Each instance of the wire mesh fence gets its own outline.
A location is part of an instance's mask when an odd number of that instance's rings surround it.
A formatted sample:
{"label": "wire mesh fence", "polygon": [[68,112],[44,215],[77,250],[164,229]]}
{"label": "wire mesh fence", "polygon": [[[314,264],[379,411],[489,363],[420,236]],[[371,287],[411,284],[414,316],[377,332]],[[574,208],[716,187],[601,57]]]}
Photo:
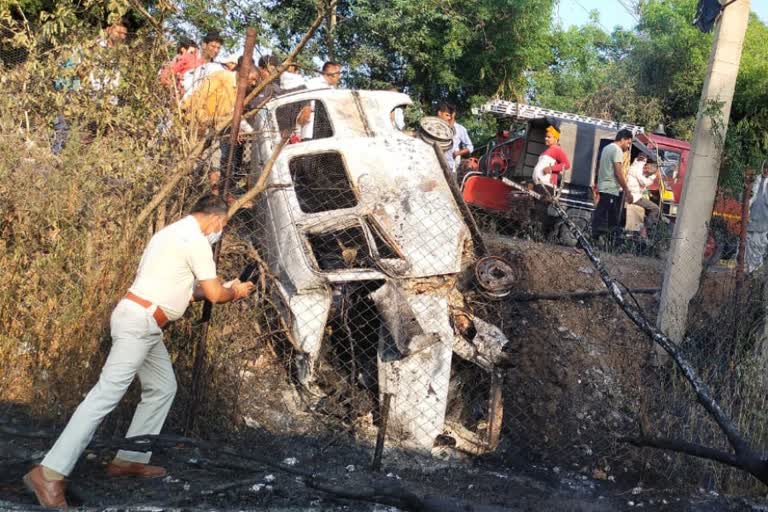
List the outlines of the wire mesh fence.
{"label": "wire mesh fence", "polygon": [[[647,431],[719,447],[725,443],[679,374],[611,300],[594,269],[548,206],[524,194],[504,198],[505,212],[465,202],[469,183],[461,172],[456,180],[437,149],[397,129],[391,112],[408,101],[402,94],[381,91],[303,90],[272,99],[247,119],[255,129],[232,146],[227,133],[219,134],[201,153],[168,99],[153,91],[162,52],[139,70],[129,51],[114,66],[123,71],[115,102],[103,91],[94,103],[92,90],[62,91],[42,82],[57,60],[12,62],[17,52],[2,53],[10,74],[3,79],[18,101],[1,125],[4,148],[27,148],[4,158],[3,187],[12,192],[2,208],[4,220],[20,216],[22,202],[33,197],[35,209],[47,201],[60,210],[53,223],[47,210],[31,214],[33,221],[2,221],[4,263],[26,279],[44,270],[58,278],[32,287],[14,280],[3,289],[5,302],[19,303],[16,286],[41,300],[29,318],[8,307],[2,312],[4,364],[17,369],[5,376],[5,398],[53,405],[63,418],[93,377],[108,346],[102,326],[117,293],[128,285],[144,243],[152,233],[182,217],[192,201],[210,190],[210,172],[223,171],[222,194],[235,201],[260,182],[264,189],[232,217],[223,242],[219,274],[256,282],[255,292],[247,301],[214,309],[202,374],[192,374],[200,311],[193,307],[166,335],[181,386],[169,429],[187,429],[189,404],[197,403],[193,433],[255,433],[264,448],[282,446],[295,436],[322,440],[318,453],[331,444],[362,446],[372,454],[379,434],[385,443],[384,461],[404,461],[413,452],[457,461],[482,460],[501,467],[538,463],[579,472],[595,479],[676,483],[746,491],[753,482],[734,470],[676,455],[638,450],[619,438]],[[760,272],[741,282],[732,268],[721,262],[706,269],[687,315],[688,337],[680,346],[745,432],[763,444],[763,303]],[[657,317],[671,228],[650,243],[626,237],[601,242],[605,265],[630,291],[648,319]],[[125,226],[138,216],[184,158],[196,164],[173,188],[125,253],[110,254]],[[78,329],[68,330],[55,322],[39,325],[39,317],[66,320],[87,307],[93,311]],[[62,105],[69,120],[67,145],[54,160],[59,114]],[[108,420],[106,430],[118,432],[127,424],[131,408],[125,406]],[[23,254],[36,238],[38,253],[52,252],[58,259],[34,264]],[[25,190],[17,180],[30,181],[35,165],[45,174]],[[582,210],[571,217],[588,232],[590,216]],[[73,385],[60,368],[83,368]],[[687,254],[691,267],[701,266],[703,254]],[[67,246],[56,241],[62,229],[68,233]],[[29,382],[44,383],[43,390],[24,389]],[[61,350],[51,350],[47,340],[61,342]]]}

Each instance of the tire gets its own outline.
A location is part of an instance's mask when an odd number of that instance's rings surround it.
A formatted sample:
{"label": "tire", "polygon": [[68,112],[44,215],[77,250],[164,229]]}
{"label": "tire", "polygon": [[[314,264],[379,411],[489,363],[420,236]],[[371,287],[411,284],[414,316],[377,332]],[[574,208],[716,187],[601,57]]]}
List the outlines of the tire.
{"label": "tire", "polygon": [[[565,211],[571,220],[587,237],[590,226],[591,220],[591,213],[584,210],[570,208]],[[575,247],[578,243],[577,238],[573,235],[568,227],[565,223],[560,223],[558,233],[558,243],[568,247]]]}

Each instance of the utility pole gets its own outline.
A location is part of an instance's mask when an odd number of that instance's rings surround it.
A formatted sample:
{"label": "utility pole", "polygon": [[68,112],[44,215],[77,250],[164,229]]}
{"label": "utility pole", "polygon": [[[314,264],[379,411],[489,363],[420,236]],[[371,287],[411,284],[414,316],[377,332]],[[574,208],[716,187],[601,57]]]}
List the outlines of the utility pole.
{"label": "utility pole", "polygon": [[722,154],[750,11],[750,0],[737,0],[727,4],[717,25],[696,121],[694,137],[671,247],[664,276],[660,308],[657,323],[658,327],[671,339],[678,342],[682,341],[686,330],[689,302],[697,291],[702,271],[702,259],[715,198]]}

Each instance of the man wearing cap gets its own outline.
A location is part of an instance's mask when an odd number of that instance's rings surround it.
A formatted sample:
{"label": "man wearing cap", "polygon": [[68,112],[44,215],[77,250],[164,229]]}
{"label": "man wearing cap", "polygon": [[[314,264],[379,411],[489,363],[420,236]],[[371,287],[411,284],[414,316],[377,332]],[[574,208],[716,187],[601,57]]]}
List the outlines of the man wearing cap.
{"label": "man wearing cap", "polygon": [[[159,231],[151,239],[144,250],[134,282],[112,312],[110,323],[112,346],[98,381],[76,410],[61,435],[41,463],[24,476],[24,481],[43,507],[67,509],[64,478],[69,475],[104,417],[115,408],[137,375],[142,387],[141,399],[127,433],[127,437],[158,434],[162,428],[176,393],[176,381],[170,359],[163,341],[163,327],[183,315],[190,301],[206,299],[213,303],[224,303],[247,297],[253,285],[235,280],[222,284],[217,277],[211,245],[217,242],[227,221],[227,206],[221,198],[209,195],[197,200],[189,215]],[[167,474],[163,467],[148,465],[152,453],[120,450],[106,468],[107,476],[157,478]]]}
{"label": "man wearing cap", "polygon": [[558,178],[561,172],[570,169],[570,162],[564,150],[559,145],[560,131],[554,122],[546,128],[545,139],[545,145],[548,147],[541,153],[533,172],[533,180],[535,185],[545,185],[551,187],[558,187]]}

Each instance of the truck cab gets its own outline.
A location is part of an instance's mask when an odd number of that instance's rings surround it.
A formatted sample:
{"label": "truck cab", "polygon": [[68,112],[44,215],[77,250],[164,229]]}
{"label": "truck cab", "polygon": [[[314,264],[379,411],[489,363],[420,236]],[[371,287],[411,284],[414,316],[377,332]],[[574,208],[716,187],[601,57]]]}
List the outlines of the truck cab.
{"label": "truck cab", "polygon": [[[268,102],[256,116],[256,132],[251,152],[252,178],[260,178],[266,187],[252,208],[252,242],[269,268],[277,297],[274,303],[289,327],[288,340],[293,346],[292,368],[297,382],[314,397],[336,393],[335,383],[347,368],[332,370],[334,350],[346,349],[337,359],[350,358],[349,366],[360,369],[347,378],[370,394],[392,395],[389,421],[401,435],[402,446],[428,452],[445,429],[453,354],[489,372],[504,355],[502,349],[508,340],[498,328],[468,312],[457,283],[459,276],[476,258],[470,231],[447,177],[447,167],[438,149],[397,129],[391,112],[412,102],[407,95],[386,91],[315,89],[281,95]],[[300,114],[310,105],[313,113],[311,130],[299,125]],[[275,159],[269,175],[260,176],[271,157]],[[467,335],[456,329],[468,322],[473,326]],[[292,141],[273,157],[284,139]]]}

